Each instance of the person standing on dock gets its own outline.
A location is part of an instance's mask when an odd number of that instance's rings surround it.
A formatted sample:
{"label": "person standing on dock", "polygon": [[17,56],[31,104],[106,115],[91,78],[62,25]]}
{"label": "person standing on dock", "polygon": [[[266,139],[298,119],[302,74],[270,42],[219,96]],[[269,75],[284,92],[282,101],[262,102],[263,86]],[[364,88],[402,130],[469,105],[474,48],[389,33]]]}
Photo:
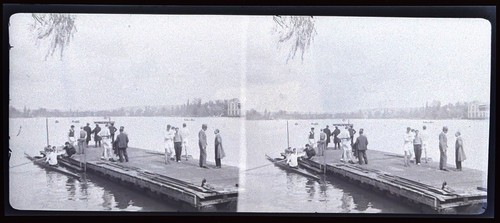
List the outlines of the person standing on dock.
{"label": "person standing on dock", "polygon": [[97,145],[98,143],[100,148],[101,146],[101,140],[99,135],[98,134],[101,130],[101,129],[97,123],[96,126],[92,131],[93,134],[94,132],[94,136],[95,146],[97,149]]}
{"label": "person standing on dock", "polygon": [[356,135],[356,130],[354,129],[352,124],[350,124],[348,129],[351,142],[351,147],[354,143],[353,140],[355,133]]}
{"label": "person standing on dock", "polygon": [[206,155],[207,140],[205,131],[207,130],[207,124],[202,124],[202,129],[200,130],[198,135],[199,139],[200,157],[199,162],[199,166],[203,168],[208,168],[206,165],[206,161],[207,153]]}
{"label": "person standing on dock", "polygon": [[182,139],[182,148],[185,152],[185,156],[186,160],[188,159],[188,155],[187,151],[188,147],[188,138],[190,133],[188,128],[187,127],[186,123],[183,123],[183,127],[180,131],[180,132]]}
{"label": "person standing on dock", "polygon": [[325,148],[328,149],[328,145],[331,141],[330,138],[332,134],[332,132],[330,130],[328,125],[327,124],[325,129],[323,129],[323,131],[326,135],[326,143]]}
{"label": "person standing on dock", "polygon": [[87,123],[85,127],[84,128],[84,129],[87,133],[86,144],[88,147],[90,140],[91,142],[91,138],[92,130],[89,123]]}
{"label": "person standing on dock", "polygon": [[462,161],[466,160],[466,156],[463,149],[463,139],[462,139],[460,131],[457,131],[455,135],[457,137],[456,140],[455,147],[456,167],[458,171],[462,171]]}
{"label": "person standing on dock", "polygon": [[405,167],[409,167],[410,165],[411,152],[413,145],[413,135],[411,132],[411,128],[407,126],[407,130],[404,136],[404,143],[403,147],[404,151],[404,165]]}
{"label": "person standing on dock", "polygon": [[221,159],[225,157],[225,153],[223,148],[222,141],[221,137],[220,132],[217,128],[214,132],[215,136],[215,141],[214,146],[215,150],[215,154],[216,168],[221,168]]}
{"label": "person standing on dock", "polygon": [[180,162],[181,158],[182,150],[182,136],[179,131],[179,128],[177,127],[175,128],[174,141],[174,146],[175,152],[176,162]]}
{"label": "person standing on dock", "polygon": [[414,150],[415,154],[415,159],[416,165],[421,165],[421,161],[422,147],[422,140],[418,130],[415,130],[415,135],[413,141]]}
{"label": "person standing on dock", "polygon": [[125,133],[124,132],[124,128],[122,125],[119,130],[120,133],[119,134],[116,139],[116,143],[118,150],[119,158],[119,162],[123,162],[123,158],[125,158],[125,162],[127,162],[129,161],[128,157],[127,150],[129,139],[127,134]]}
{"label": "person standing on dock", "polygon": [[78,141],[78,154],[84,154],[85,152],[85,148],[87,145],[86,146],[87,133],[84,128],[85,127],[81,126]]}
{"label": "person standing on dock", "polygon": [[165,156],[165,160],[166,164],[170,164],[170,160],[173,154],[174,146],[173,137],[174,139],[174,133],[171,128],[171,125],[169,124],[168,123],[167,128],[164,134],[164,138]]}
{"label": "person standing on dock", "polygon": [[357,138],[355,143],[353,144],[357,147],[358,157],[358,161],[360,165],[362,165],[364,159],[364,164],[368,164],[366,153],[368,142],[367,138],[364,134],[363,136],[364,129],[363,131],[362,127],[359,131],[359,135]]}
{"label": "person standing on dock", "polygon": [[323,129],[321,129],[320,134],[320,138],[318,142],[318,156],[324,156],[324,152],[326,148],[326,134],[325,134]]}
{"label": "person standing on dock", "polygon": [[111,150],[110,133],[109,128],[109,124],[106,123],[104,128],[98,133],[98,135],[101,139],[103,147],[101,159],[107,160],[111,160],[112,155]]}
{"label": "person standing on dock", "polygon": [[420,133],[419,132],[422,143],[422,150],[424,154],[425,163],[428,163],[427,150],[428,140],[428,136],[425,124],[423,127],[423,129]]}
{"label": "person standing on dock", "polygon": [[335,129],[332,134],[333,134],[334,138],[334,149],[339,149],[341,148],[340,143],[340,138],[339,140],[338,136],[340,133],[340,129],[338,129],[338,126],[335,126]]}
{"label": "person standing on dock", "polygon": [[314,149],[315,148],[317,147],[315,146],[316,144],[314,131],[314,127],[312,127],[310,132],[309,133],[308,138],[310,146]]}
{"label": "person standing on dock", "polygon": [[115,126],[114,128],[114,123],[110,123],[109,128],[111,138],[111,142],[113,145],[115,137],[115,132],[118,130]]}
{"label": "person standing on dock", "polygon": [[440,158],[439,169],[444,171],[448,171],[446,167],[447,159],[447,147],[448,149],[447,141],[447,137],[446,135],[448,131],[448,127],[444,126],[442,131],[439,135],[439,140]]}
{"label": "person standing on dock", "polygon": [[348,128],[346,125],[345,130],[341,131],[341,132],[338,137],[341,141],[342,155],[341,162],[345,162],[347,161],[352,164],[354,164],[354,162],[352,160],[351,150],[350,145],[351,147],[350,141],[350,137]]}
{"label": "person standing on dock", "polygon": [[71,143],[74,147],[76,143],[74,125],[71,125],[68,135],[68,139],[69,143]]}

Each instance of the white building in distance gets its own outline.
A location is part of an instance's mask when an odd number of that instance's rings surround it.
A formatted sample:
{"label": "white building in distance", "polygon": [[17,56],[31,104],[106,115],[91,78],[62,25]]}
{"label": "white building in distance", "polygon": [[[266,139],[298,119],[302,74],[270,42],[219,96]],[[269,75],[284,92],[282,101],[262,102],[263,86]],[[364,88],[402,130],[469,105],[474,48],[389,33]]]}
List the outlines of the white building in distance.
{"label": "white building in distance", "polygon": [[227,116],[232,117],[240,117],[241,115],[241,107],[239,99],[235,98],[228,101]]}
{"label": "white building in distance", "polygon": [[488,119],[489,117],[489,106],[485,104],[481,104],[478,102],[474,102],[470,104],[468,108],[468,118],[471,119]]}

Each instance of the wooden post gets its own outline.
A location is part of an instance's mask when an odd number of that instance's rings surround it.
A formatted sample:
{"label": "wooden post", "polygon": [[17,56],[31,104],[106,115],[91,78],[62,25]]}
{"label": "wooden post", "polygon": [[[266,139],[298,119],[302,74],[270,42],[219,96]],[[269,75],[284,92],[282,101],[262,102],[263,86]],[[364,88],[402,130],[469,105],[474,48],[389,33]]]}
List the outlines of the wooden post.
{"label": "wooden post", "polygon": [[287,121],[287,148],[289,148],[289,133],[288,120]]}
{"label": "wooden post", "polygon": [[49,143],[49,138],[48,123],[48,119],[46,116],[46,130],[47,142],[47,146],[51,145]]}

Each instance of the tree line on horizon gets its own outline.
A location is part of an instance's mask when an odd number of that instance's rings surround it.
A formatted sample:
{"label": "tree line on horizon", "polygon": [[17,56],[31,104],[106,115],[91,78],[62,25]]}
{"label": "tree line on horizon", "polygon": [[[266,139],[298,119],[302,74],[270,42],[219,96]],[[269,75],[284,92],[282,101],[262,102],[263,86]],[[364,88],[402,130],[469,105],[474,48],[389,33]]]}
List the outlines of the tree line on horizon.
{"label": "tree line on horizon", "polygon": [[42,108],[32,109],[25,107],[21,110],[9,105],[9,117],[15,118],[20,117],[28,118],[33,117],[86,117],[91,116],[102,117],[125,116],[143,116],[147,117],[154,116],[164,116],[171,117],[175,116],[190,117],[223,117],[228,116],[228,105],[231,100],[209,100],[208,102],[204,102],[199,98],[194,98],[181,105],[157,106],[147,106],[125,107],[116,109],[92,111],[88,110],[83,111],[77,110],[61,111],[63,110]]}
{"label": "tree line on horizon", "polygon": [[254,109],[251,109],[246,112],[246,118],[250,120],[260,120],[283,119],[397,119],[448,119],[468,119],[468,108],[471,104],[477,102],[459,102],[442,105],[440,101],[434,101],[421,107],[407,108],[389,108],[367,109],[350,112],[326,113],[311,113],[289,112],[282,110],[274,112],[268,111],[266,108],[262,113]]}

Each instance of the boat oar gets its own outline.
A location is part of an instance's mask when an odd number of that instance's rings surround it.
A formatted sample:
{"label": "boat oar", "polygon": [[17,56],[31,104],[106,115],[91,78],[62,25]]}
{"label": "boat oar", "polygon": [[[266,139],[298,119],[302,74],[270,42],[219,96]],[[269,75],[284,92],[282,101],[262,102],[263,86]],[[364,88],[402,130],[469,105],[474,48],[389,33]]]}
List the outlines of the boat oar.
{"label": "boat oar", "polygon": [[45,158],[46,157],[43,157],[38,159],[32,160],[29,162],[24,163],[16,165],[10,167],[8,168],[12,168],[24,165],[35,162],[39,161]]}
{"label": "boat oar", "polygon": [[265,165],[259,166],[249,169],[242,171],[243,172],[249,171],[252,170],[257,169],[271,165],[273,165],[280,162],[285,161],[287,160],[285,159],[282,160],[270,163]]}

